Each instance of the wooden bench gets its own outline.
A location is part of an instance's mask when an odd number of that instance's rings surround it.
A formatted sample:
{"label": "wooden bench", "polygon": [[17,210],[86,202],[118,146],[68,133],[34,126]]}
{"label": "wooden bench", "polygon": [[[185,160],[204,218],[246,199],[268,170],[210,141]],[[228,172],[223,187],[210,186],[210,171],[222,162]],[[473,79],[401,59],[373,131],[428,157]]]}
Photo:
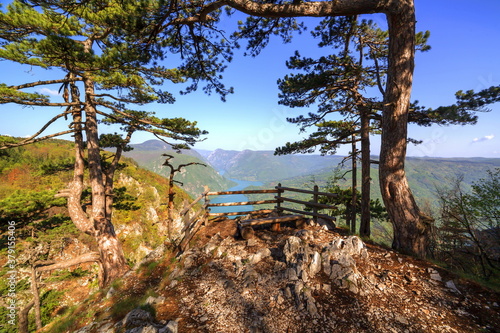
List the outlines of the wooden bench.
{"label": "wooden bench", "polygon": [[303,215],[284,215],[286,216],[270,217],[253,219],[245,220],[239,222],[240,226],[244,227],[249,226],[260,225],[265,224],[278,223],[289,222],[303,219],[306,217]]}
{"label": "wooden bench", "polygon": [[284,215],[286,216],[270,217],[253,219],[243,220],[238,223],[238,228],[243,239],[249,239],[253,237],[254,233],[252,226],[267,224],[273,224],[272,229],[274,231],[280,231],[280,223],[296,221],[302,220],[306,219],[304,215]]}

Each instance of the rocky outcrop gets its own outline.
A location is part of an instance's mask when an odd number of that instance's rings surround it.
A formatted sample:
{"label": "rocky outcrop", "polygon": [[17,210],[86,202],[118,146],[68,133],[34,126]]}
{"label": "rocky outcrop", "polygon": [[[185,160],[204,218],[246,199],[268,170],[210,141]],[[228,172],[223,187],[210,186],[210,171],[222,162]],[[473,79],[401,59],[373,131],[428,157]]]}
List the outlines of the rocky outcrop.
{"label": "rocky outcrop", "polygon": [[159,323],[155,321],[151,313],[143,309],[137,308],[129,312],[124,319],[116,323],[108,322],[103,325],[98,325],[97,323],[93,323],[78,330],[74,333],[88,333],[92,332],[99,333],[113,333],[117,332],[132,333],[178,333],[178,323],[175,321],[171,321],[167,323]]}
{"label": "rocky outcrop", "polygon": [[[198,242],[174,261],[160,283],[156,282],[152,291],[157,297],[149,297],[141,307],[131,312],[118,323],[104,322],[95,325],[87,332],[190,332],[261,332],[272,333],[293,332],[297,333],[350,332],[410,332],[495,332],[499,327],[499,302],[493,294],[472,292],[469,285],[437,267],[375,246],[368,246],[357,236],[343,236],[320,227],[308,226],[302,230],[286,228],[279,233],[256,229],[254,237],[247,240],[233,237],[236,228],[234,222],[217,222],[216,226],[204,228],[197,236]],[[130,276],[127,291],[137,285],[137,279]],[[121,296],[118,291],[112,298]],[[152,312],[143,312],[152,308]]]}

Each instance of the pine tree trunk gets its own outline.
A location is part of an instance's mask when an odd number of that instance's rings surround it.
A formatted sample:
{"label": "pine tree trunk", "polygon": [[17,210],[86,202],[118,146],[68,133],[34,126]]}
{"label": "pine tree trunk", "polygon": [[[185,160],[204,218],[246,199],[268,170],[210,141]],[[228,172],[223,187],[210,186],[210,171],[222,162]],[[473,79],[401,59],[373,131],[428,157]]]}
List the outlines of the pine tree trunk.
{"label": "pine tree trunk", "polygon": [[354,133],[352,136],[352,189],[351,212],[351,230],[352,234],[356,234],[357,204],[357,153],[356,140],[356,136]]}
{"label": "pine tree trunk", "polygon": [[32,301],[23,309],[20,311],[19,316],[18,329],[18,333],[28,333],[29,322],[28,317],[29,312],[34,305],[35,301]]}
{"label": "pine tree trunk", "polygon": [[93,235],[97,242],[103,269],[102,284],[105,286],[115,279],[122,276],[128,269],[128,268],[120,242],[117,237],[110,219],[110,215],[106,211],[106,193],[99,142],[96,108],[93,102],[94,88],[94,83],[90,80],[84,79],[86,99],[85,107],[86,119],[85,125],[87,140],[88,162],[89,175],[92,195],[92,211],[90,214],[90,221],[93,225]]}
{"label": "pine tree trunk", "polygon": [[362,172],[361,199],[361,213],[360,230],[359,232],[361,237],[370,237],[371,232],[370,227],[370,184],[371,180],[370,171],[370,140],[369,136],[370,128],[370,124],[369,111],[363,109],[361,113],[361,165]]}
{"label": "pine tree trunk", "polygon": [[[73,117],[75,129],[75,157],[74,176],[68,190],[62,191],[57,196],[68,197],[68,212],[75,226],[81,231],[94,237],[97,243],[100,257],[100,265],[102,273],[99,279],[101,288],[105,286],[115,279],[123,275],[128,269],[120,241],[117,237],[111,222],[111,211],[112,201],[106,200],[106,191],[105,180],[102,168],[97,125],[97,114],[92,100],[94,92],[92,80],[84,79],[86,97],[83,111],[77,106],[73,111]],[[90,183],[92,195],[91,211],[84,212],[81,203],[81,195],[84,188],[84,162],[83,158],[84,150],[82,115],[85,111],[85,128],[87,139],[88,163]],[[72,96],[73,101],[79,100],[75,87]],[[112,181],[110,187],[112,192]]]}
{"label": "pine tree trunk", "polygon": [[387,15],[389,24],[389,56],[387,84],[385,99],[386,104],[382,119],[382,131],[379,174],[382,197],[393,225],[394,233],[393,248],[405,253],[412,254],[420,257],[424,257],[429,244],[430,225],[429,220],[421,214],[409,187],[404,168],[405,164],[407,140],[407,123],[414,65],[415,21],[415,14],[412,0],[402,0],[397,3],[398,8]]}
{"label": "pine tree trunk", "polygon": [[41,314],[40,303],[40,299],[38,286],[37,279],[37,274],[35,269],[32,265],[31,270],[31,290],[33,295],[33,299],[35,311],[35,321],[37,330],[41,329],[42,327]]}

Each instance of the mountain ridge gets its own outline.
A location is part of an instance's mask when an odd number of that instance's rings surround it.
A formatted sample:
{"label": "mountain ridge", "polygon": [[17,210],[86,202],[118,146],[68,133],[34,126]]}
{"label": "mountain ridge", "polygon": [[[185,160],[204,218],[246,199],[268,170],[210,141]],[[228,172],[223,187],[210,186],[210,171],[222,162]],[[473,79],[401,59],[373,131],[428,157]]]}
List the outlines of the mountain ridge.
{"label": "mountain ridge", "polygon": [[174,180],[178,182],[178,185],[191,195],[195,197],[202,193],[205,185],[211,189],[217,191],[224,190],[236,184],[221,175],[211,166],[207,164],[205,158],[194,149],[184,149],[179,152],[171,148],[173,147],[158,140],[149,140],[139,144],[134,144],[130,145],[134,150],[124,153],[124,156],[134,159],[141,167],[154,172],[164,177],[168,178],[170,174],[170,169],[163,165],[166,159],[162,154],[168,154],[174,157],[171,162],[174,168],[178,168],[182,164],[196,163],[194,165],[190,165],[183,168],[175,174]]}

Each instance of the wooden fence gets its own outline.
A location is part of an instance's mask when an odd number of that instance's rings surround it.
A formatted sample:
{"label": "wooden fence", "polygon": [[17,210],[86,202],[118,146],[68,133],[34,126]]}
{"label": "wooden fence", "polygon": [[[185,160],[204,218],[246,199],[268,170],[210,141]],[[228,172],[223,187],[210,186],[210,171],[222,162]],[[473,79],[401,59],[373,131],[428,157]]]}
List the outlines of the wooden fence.
{"label": "wooden fence", "polygon": [[[207,192],[207,196],[243,194],[276,194],[272,199],[267,200],[240,202],[210,203],[208,197],[205,201],[206,205],[209,211],[207,216],[228,216],[245,215],[255,213],[269,213],[273,210],[257,210],[238,212],[210,213],[210,207],[225,207],[236,206],[270,204],[276,204],[275,208],[280,215],[285,211],[299,214],[312,216],[315,220],[319,217],[331,220],[335,219],[329,215],[317,213],[319,209],[332,209],[336,207],[326,204],[322,204],[318,202],[319,196],[338,197],[337,193],[320,192],[317,185],[313,190],[309,190],[286,187],[281,186],[279,183],[274,189],[262,190],[233,191],[211,192]],[[313,195],[311,201],[304,201],[290,198],[286,196],[286,192],[292,192],[309,194]],[[312,208],[312,211],[307,211],[290,208],[283,204],[287,202],[301,204]]]}
{"label": "wooden fence", "polygon": [[[249,205],[256,206],[266,204],[275,204],[275,210],[281,215],[286,212],[310,216],[316,221],[318,217],[333,221],[335,218],[328,215],[319,213],[319,209],[334,209],[335,206],[324,204],[318,202],[320,196],[337,197],[337,193],[320,192],[315,185],[313,190],[309,190],[286,187],[284,187],[279,184],[274,189],[258,190],[225,191],[213,192],[209,191],[208,187],[205,187],[205,191],[181,212],[181,216],[186,217],[191,208],[197,203],[204,199],[204,203],[201,208],[190,218],[186,218],[185,222],[185,226],[182,230],[185,234],[179,245],[181,251],[184,251],[189,242],[204,222],[207,222],[210,217],[235,216],[262,213],[272,213],[272,209],[256,209],[249,211],[235,211],[216,213],[210,213],[210,207],[228,207],[245,206]],[[252,194],[276,194],[268,200],[262,200],[239,202],[211,203],[210,196],[232,195],[236,195],[241,194],[245,195]],[[311,201],[304,201],[286,197],[287,192],[303,193],[312,195]],[[300,210],[288,207],[284,204],[288,202],[304,205],[313,209],[311,211]],[[281,220],[286,222],[286,218]]]}

